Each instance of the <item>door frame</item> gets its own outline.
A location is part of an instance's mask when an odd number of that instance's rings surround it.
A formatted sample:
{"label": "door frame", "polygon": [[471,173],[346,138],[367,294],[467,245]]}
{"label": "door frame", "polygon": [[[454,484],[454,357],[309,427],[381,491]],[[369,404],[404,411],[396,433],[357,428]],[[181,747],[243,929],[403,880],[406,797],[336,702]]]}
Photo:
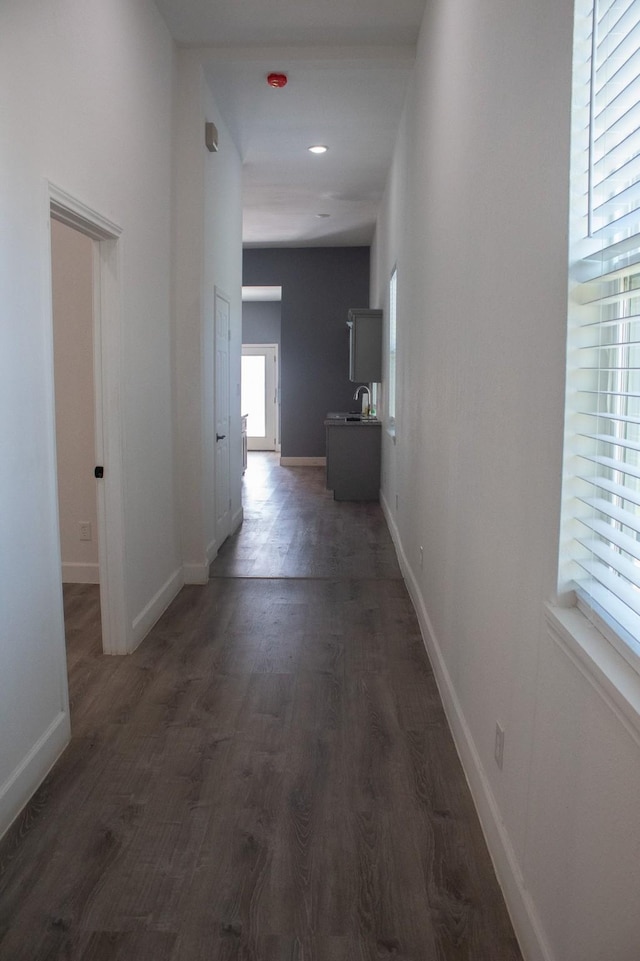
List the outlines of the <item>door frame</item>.
{"label": "door frame", "polygon": [[[263,353],[267,355],[272,354],[273,358],[273,366],[271,372],[273,379],[274,413],[274,447],[255,447],[248,439],[248,450],[280,450],[280,398],[279,375],[279,345],[275,343],[264,343],[260,344],[250,343],[243,343],[241,350],[244,357],[246,349],[249,356]],[[269,367],[267,363],[265,382],[265,390],[268,391],[269,373]]]}
{"label": "door frame", "polygon": [[[215,543],[217,552],[226,538],[230,535],[232,528],[231,454],[231,340],[231,299],[219,286],[214,285],[214,409],[213,413],[214,425],[214,511]],[[226,425],[219,425],[218,396],[218,379],[217,348],[220,323],[219,305],[220,301],[226,304],[228,322],[227,329],[226,402]],[[221,532],[218,526],[220,492],[218,488],[218,460],[224,450],[226,461],[226,511],[226,524]],[[218,443],[216,435],[218,426],[225,430],[224,441]]]}
{"label": "door frame", "polygon": [[[127,627],[127,603],[125,581],[125,554],[120,364],[121,358],[120,271],[120,238],[122,228],[53,183],[47,181],[47,204],[49,216],[93,239],[93,300],[94,404],[96,465],[104,466],[104,478],[96,482],[99,573],[103,653],[108,654],[124,654],[132,651],[133,639]],[[50,301],[50,324],[53,333],[53,305]]]}

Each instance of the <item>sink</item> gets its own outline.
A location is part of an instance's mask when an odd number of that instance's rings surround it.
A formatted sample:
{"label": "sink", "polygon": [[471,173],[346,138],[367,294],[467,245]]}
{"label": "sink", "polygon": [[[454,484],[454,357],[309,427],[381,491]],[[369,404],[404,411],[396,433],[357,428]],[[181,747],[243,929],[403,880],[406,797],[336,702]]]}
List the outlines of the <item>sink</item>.
{"label": "sink", "polygon": [[326,420],[349,422],[373,421],[377,419],[368,415],[364,415],[360,412],[356,411],[351,411],[349,412],[329,412],[326,416]]}

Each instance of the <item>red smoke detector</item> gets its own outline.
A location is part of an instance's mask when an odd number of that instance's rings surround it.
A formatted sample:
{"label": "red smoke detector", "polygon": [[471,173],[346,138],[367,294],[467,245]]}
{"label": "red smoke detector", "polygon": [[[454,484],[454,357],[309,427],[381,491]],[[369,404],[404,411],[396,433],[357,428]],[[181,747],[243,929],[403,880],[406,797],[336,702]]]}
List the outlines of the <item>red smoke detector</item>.
{"label": "red smoke detector", "polygon": [[270,73],[267,77],[267,83],[272,87],[277,88],[281,88],[285,87],[288,81],[286,74],[278,73]]}

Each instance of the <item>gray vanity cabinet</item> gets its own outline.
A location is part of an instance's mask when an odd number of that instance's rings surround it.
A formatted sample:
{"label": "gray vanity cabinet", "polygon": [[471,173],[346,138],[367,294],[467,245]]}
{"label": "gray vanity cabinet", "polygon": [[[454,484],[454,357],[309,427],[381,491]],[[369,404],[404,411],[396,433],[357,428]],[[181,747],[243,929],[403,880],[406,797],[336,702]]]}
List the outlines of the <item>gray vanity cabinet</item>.
{"label": "gray vanity cabinet", "polygon": [[357,501],[379,501],[381,448],[381,422],[345,423],[332,423],[325,421],[326,429],[326,442],[327,488],[334,491],[334,500]]}

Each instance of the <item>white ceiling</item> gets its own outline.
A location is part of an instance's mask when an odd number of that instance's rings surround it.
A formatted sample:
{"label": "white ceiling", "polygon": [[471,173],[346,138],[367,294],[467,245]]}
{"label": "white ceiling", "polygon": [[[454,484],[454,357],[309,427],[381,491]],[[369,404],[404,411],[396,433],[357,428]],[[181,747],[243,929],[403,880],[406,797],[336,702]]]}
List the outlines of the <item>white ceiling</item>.
{"label": "white ceiling", "polygon": [[[205,73],[243,162],[243,238],[246,245],[296,246],[369,244],[390,161],[424,7],[424,0],[292,0],[155,0],[177,42],[199,49]],[[282,89],[269,88],[265,78],[270,71],[288,74],[288,85]],[[328,145],[328,153],[316,157],[306,148],[317,143]]]}

